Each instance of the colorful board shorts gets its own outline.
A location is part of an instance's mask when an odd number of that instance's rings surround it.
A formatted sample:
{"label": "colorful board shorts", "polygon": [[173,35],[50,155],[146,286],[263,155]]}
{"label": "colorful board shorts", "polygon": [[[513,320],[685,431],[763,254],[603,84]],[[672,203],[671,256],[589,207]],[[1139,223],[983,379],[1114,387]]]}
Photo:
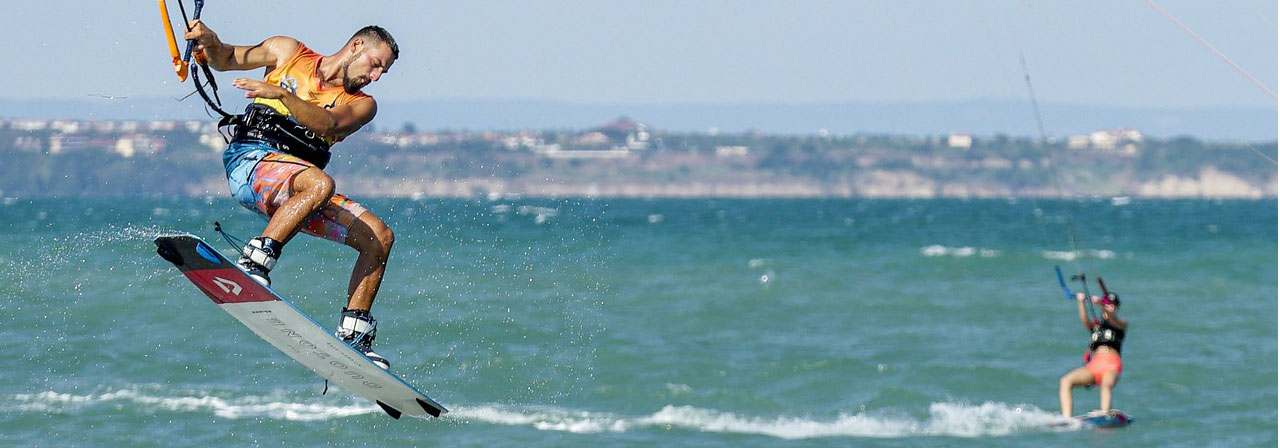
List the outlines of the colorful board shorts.
{"label": "colorful board shorts", "polygon": [[1108,372],[1115,372],[1118,376],[1122,371],[1122,361],[1120,356],[1114,353],[1106,353],[1102,354],[1095,354],[1085,366],[1093,375],[1095,384],[1101,384],[1103,375]]}
{"label": "colorful board shorts", "polygon": [[[278,151],[262,143],[249,141],[232,143],[222,155],[232,196],[244,207],[256,212],[265,219],[269,219],[290,196],[290,188],[293,177],[314,165],[301,159]],[[336,192],[326,205],[305,221],[301,232],[344,244],[350,228],[366,209],[358,203]]]}

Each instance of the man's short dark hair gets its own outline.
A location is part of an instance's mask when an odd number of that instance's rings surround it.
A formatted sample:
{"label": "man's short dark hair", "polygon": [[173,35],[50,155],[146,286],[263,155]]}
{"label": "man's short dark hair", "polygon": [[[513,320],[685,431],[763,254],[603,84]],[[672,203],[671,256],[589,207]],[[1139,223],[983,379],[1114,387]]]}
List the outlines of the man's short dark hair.
{"label": "man's short dark hair", "polygon": [[352,37],[352,39],[359,37],[364,38],[373,38],[379,40],[387,45],[391,51],[393,59],[398,59],[399,54],[398,47],[394,39],[387,30],[379,26],[373,25],[369,25],[358,30]]}

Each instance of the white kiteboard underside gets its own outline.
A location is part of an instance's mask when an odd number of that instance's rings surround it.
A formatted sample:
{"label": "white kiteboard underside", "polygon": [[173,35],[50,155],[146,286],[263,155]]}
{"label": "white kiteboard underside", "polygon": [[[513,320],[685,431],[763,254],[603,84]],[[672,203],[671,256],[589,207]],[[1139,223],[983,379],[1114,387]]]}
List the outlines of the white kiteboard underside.
{"label": "white kiteboard underside", "polygon": [[448,411],[429,397],[411,386],[397,376],[377,366],[363,354],[353,349],[277,294],[257,282],[197,236],[186,235],[160,237],[155,240],[160,255],[177,266],[187,278],[225,311],[271,345],[309,369],[338,386],[376,403],[392,417],[399,418],[401,414],[436,417]]}

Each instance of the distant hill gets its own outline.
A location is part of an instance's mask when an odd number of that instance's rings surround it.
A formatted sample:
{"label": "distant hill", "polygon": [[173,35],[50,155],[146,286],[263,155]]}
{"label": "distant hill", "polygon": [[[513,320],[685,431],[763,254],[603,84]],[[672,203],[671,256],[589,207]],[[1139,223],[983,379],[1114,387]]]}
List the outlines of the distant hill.
{"label": "distant hill", "polygon": [[[327,170],[346,193],[358,196],[447,197],[484,197],[515,195],[534,197],[761,197],[978,198],[1094,196],[1106,197],[1259,199],[1276,197],[1276,142],[1208,142],[1191,138],[1148,138],[1136,132],[1098,132],[1091,136],[1044,141],[1037,138],[885,135],[785,135],[758,133],[683,133],[666,131],[632,120],[620,119],[586,130],[491,132],[359,132],[337,146]],[[210,121],[89,121],[24,119],[3,124],[0,136],[0,198],[79,196],[198,196],[225,195],[227,185],[220,155],[225,145]]]}
{"label": "distant hill", "polygon": [[[823,129],[834,134],[940,135],[957,132],[981,135],[1039,136],[1033,111],[1027,100],[980,100],[956,102],[885,104],[847,103],[808,104],[587,104],[540,100],[491,100],[441,99],[414,101],[380,100],[380,113],[374,124],[381,129],[398,130],[411,122],[418,130],[508,130],[587,129],[625,115],[660,129],[676,132],[707,132],[712,129],[730,133],[752,130],[774,134],[814,134]],[[1166,138],[1184,136],[1213,141],[1276,141],[1278,116],[1276,108],[1229,107],[1194,109],[1164,109],[1086,106],[1046,102],[1040,106],[1046,133],[1055,138],[1102,129],[1134,128],[1151,137]],[[208,117],[199,98],[193,97],[181,103],[172,98],[112,98],[92,96],[81,99],[34,100],[0,99],[0,118],[71,119],[199,119]],[[241,98],[231,98],[229,110],[244,103]]]}

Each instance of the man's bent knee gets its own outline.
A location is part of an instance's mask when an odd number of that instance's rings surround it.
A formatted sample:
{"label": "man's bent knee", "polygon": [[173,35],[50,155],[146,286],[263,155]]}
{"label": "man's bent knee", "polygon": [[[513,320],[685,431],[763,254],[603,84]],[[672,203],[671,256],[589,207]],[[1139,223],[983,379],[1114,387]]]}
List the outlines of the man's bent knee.
{"label": "man's bent knee", "polygon": [[371,215],[366,215],[359,218],[359,227],[365,227],[359,232],[352,232],[349,237],[348,244],[361,252],[372,251],[386,257],[395,241],[395,233],[378,218]]}
{"label": "man's bent knee", "polygon": [[379,221],[379,225],[374,227],[374,231],[376,238],[383,247],[389,252],[395,241],[395,236],[392,229]]}

